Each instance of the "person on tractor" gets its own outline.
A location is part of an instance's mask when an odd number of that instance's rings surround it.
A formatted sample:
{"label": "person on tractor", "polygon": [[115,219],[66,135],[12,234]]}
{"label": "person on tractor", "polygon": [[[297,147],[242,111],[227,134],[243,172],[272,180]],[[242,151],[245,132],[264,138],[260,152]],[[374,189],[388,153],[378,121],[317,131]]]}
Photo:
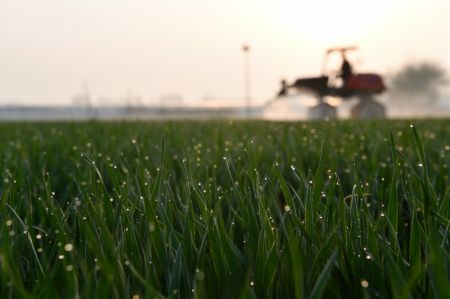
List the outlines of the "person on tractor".
{"label": "person on tractor", "polygon": [[342,60],[343,60],[340,71],[339,76],[340,77],[341,77],[344,83],[344,87],[350,77],[352,76],[353,72],[351,64],[349,62],[346,57],[345,52],[342,52]]}

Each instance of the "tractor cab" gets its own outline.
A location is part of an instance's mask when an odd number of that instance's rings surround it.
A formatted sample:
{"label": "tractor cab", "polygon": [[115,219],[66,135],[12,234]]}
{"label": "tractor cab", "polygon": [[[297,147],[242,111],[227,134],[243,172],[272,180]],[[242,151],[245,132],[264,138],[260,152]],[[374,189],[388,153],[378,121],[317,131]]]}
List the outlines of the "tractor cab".
{"label": "tractor cab", "polygon": [[380,75],[372,73],[356,73],[354,67],[348,59],[347,54],[348,52],[357,50],[355,46],[349,47],[331,48],[326,51],[322,73],[326,73],[329,60],[331,56],[336,53],[341,53],[341,65],[339,70],[329,71],[328,79],[328,87],[330,88],[330,92],[338,96],[346,98],[361,94],[367,94],[369,95],[381,93],[385,91],[385,86],[382,78]]}

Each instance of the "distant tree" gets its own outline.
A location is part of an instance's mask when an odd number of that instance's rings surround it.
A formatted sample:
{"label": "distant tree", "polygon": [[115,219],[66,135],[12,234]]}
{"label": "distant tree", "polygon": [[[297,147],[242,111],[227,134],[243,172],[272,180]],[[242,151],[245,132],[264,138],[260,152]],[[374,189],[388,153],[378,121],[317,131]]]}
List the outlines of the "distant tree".
{"label": "distant tree", "polygon": [[408,100],[410,103],[414,101],[417,103],[428,104],[433,103],[438,99],[440,88],[447,83],[446,73],[445,70],[435,63],[427,62],[420,62],[422,63],[410,64],[405,66],[392,77],[390,89],[394,96],[393,99],[399,102],[403,100]]}

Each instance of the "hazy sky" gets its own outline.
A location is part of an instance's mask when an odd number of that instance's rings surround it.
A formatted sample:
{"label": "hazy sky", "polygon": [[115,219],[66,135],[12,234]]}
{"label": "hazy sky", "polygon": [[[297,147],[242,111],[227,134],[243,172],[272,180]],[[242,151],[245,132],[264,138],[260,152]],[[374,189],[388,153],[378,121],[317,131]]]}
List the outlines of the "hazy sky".
{"label": "hazy sky", "polygon": [[246,0],[0,0],[0,103],[66,104],[71,102],[71,98],[82,91],[82,82],[86,81],[95,102],[100,103],[99,98],[117,100],[129,94],[139,95],[144,103],[157,102],[162,94],[181,94],[186,101],[212,97],[223,100],[243,98],[243,58],[240,46],[245,42],[250,43],[252,97],[261,103],[273,96],[279,87],[280,78],[292,79],[301,75],[316,75],[320,73],[324,51],[327,47],[339,45],[358,45],[361,49],[354,58],[358,69],[390,73],[410,60],[430,60],[438,62],[448,69],[450,65],[450,0],[444,0]]}

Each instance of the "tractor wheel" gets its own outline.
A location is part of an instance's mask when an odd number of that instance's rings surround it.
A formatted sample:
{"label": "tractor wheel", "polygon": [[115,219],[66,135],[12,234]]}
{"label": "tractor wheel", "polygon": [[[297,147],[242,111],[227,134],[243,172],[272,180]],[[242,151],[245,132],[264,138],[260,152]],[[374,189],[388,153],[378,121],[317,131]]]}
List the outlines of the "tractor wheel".
{"label": "tractor wheel", "polygon": [[382,104],[372,99],[362,99],[356,106],[352,108],[351,113],[352,118],[359,119],[376,119],[385,118],[386,113],[385,108]]}
{"label": "tractor wheel", "polygon": [[337,109],[333,106],[327,103],[322,102],[317,105],[310,108],[308,112],[309,119],[317,119],[315,120],[323,119],[321,120],[328,119],[336,119],[337,115]]}

